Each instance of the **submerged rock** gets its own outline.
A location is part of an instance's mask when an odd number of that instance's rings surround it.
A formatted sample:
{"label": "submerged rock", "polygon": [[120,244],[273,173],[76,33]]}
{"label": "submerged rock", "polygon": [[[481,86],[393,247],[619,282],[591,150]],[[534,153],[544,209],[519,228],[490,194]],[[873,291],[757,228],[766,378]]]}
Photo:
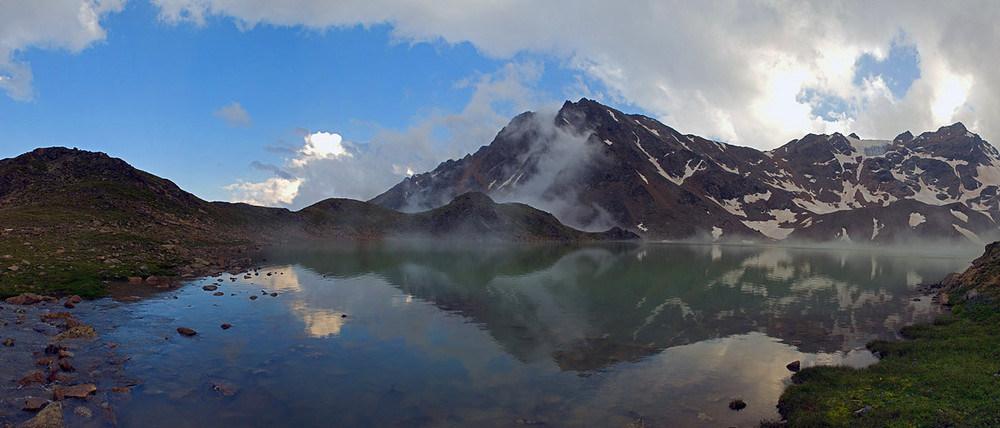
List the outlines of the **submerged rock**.
{"label": "submerged rock", "polygon": [[82,384],[65,387],[56,387],[54,391],[54,396],[55,400],[61,400],[65,398],[75,398],[84,399],[97,390],[96,386],[92,384]]}
{"label": "submerged rock", "polygon": [[20,426],[23,428],[61,428],[67,426],[63,418],[63,411],[62,404],[58,401],[48,405],[43,409],[34,417]]}
{"label": "submerged rock", "polygon": [[178,327],[177,329],[178,333],[184,336],[188,336],[188,337],[196,335],[198,333],[194,330],[189,328],[183,327]]}
{"label": "submerged rock", "polygon": [[218,289],[218,286],[214,285],[206,285],[201,288],[205,291],[214,291]]}
{"label": "submerged rock", "polygon": [[37,411],[50,402],[44,398],[36,397],[28,397],[22,410],[27,411]]}
{"label": "submerged rock", "polygon": [[46,377],[44,373],[40,371],[34,371],[29,374],[21,378],[18,382],[19,385],[23,387],[35,383],[44,384],[46,381]]}
{"label": "submerged rock", "polygon": [[60,341],[74,339],[89,339],[96,338],[98,335],[92,326],[84,325],[75,326],[64,332],[60,333],[53,338],[54,341]]}

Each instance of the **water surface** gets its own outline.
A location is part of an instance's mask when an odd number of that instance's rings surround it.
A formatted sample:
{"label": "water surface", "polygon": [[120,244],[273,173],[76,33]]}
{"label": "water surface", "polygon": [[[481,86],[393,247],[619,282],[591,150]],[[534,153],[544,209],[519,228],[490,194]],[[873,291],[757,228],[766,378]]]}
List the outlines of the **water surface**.
{"label": "water surface", "polygon": [[[143,382],[113,404],[119,422],[127,426],[515,426],[526,421],[558,426],[627,426],[641,418],[649,426],[746,426],[777,416],[775,405],[790,376],[786,363],[867,365],[874,361],[863,345],[875,338],[895,338],[901,325],[929,320],[938,312],[927,297],[920,298],[917,285],[966,268],[971,255],[931,256],[899,253],[708,245],[620,244],[590,246],[393,243],[365,245],[337,243],[318,247],[272,250],[256,275],[200,279],[179,290],[156,294],[140,302],[116,305],[98,325],[125,355],[132,355],[125,372]],[[749,405],[740,413],[728,409],[728,402],[739,397]],[[199,331],[190,339],[175,333],[180,325]],[[222,297],[201,289],[206,284],[218,285]]]}

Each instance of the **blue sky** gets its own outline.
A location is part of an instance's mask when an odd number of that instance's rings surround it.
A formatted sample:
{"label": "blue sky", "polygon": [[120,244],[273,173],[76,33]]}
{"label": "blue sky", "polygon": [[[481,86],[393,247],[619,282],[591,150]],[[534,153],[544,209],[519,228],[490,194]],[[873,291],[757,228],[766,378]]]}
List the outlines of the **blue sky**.
{"label": "blue sky", "polygon": [[486,144],[511,117],[522,111],[555,109],[565,100],[589,97],[627,112],[650,115],[679,130],[766,150],[809,132],[857,132],[864,137],[889,138],[907,129],[918,133],[960,120],[987,139],[1000,139],[1000,125],[992,125],[1000,107],[991,95],[998,81],[997,6],[990,2],[945,10],[937,3],[867,7],[863,1],[833,8],[821,2],[704,2],[638,1],[626,7],[584,0],[567,9],[557,2],[524,4],[517,0],[472,4],[456,1],[424,3],[389,0],[270,2],[258,0],[0,0],[0,158],[12,157],[37,147],[64,146],[106,152],[210,200],[238,200],[297,209],[327,197],[371,198],[412,172],[421,172]]}

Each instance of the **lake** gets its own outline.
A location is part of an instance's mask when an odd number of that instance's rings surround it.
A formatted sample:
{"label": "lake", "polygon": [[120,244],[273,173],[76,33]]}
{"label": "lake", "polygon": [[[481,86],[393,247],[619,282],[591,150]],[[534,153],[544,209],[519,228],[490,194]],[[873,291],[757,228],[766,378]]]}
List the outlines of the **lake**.
{"label": "lake", "polygon": [[[111,401],[118,422],[124,426],[357,426],[361,427],[514,426],[536,423],[552,426],[655,426],[747,426],[778,417],[775,405],[790,377],[787,363],[866,365],[876,361],[863,345],[875,338],[896,338],[902,325],[931,320],[939,311],[928,297],[920,297],[917,285],[966,268],[976,253],[936,255],[880,251],[713,245],[652,244],[552,245],[455,244],[402,242],[375,244],[340,243],[270,250],[255,274],[199,279],[180,289],[149,294],[152,288],[116,290],[116,294],[148,294],[141,302],[105,301],[101,319],[87,320],[129,360],[124,373],[140,383]],[[728,403],[737,397],[748,404],[741,412],[729,410]],[[182,326],[199,331],[195,337],[181,337],[175,329]],[[221,297],[201,286],[216,285]]]}

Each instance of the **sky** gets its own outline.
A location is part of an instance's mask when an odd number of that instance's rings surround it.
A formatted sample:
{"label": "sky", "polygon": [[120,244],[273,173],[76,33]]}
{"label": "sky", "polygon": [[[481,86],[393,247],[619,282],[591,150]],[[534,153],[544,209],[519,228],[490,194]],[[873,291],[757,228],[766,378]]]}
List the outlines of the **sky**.
{"label": "sky", "polygon": [[0,0],[0,158],[13,157],[38,147],[63,146],[103,152],[173,182],[202,198],[299,209],[331,196],[368,200],[411,174],[429,171],[442,161],[463,156],[488,143],[512,117],[524,111],[554,111],[565,101],[588,97],[625,112],[650,116],[682,132],[767,151],[808,133],[854,132],[864,138],[890,139],[908,129],[916,134],[960,121],[990,142],[1000,142],[1000,76],[1000,1],[742,1],[634,0],[630,1],[446,0]]}

